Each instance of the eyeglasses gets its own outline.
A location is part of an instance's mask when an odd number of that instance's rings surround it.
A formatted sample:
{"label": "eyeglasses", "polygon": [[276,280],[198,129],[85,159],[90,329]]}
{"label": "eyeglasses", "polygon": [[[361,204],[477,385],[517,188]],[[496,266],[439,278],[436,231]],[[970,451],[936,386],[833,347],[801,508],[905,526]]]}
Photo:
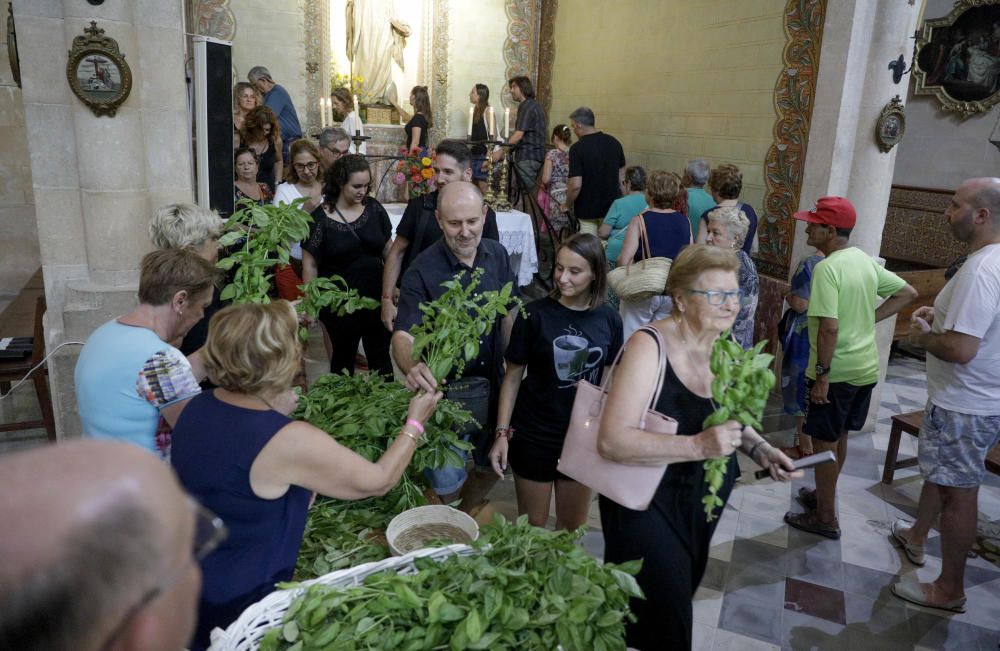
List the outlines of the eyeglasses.
{"label": "eyeglasses", "polygon": [[192,508],[196,512],[191,558],[162,579],[127,610],[125,615],[100,648],[103,651],[111,648],[124,631],[128,623],[140,612],[173,587],[186,573],[192,563],[198,564],[220,545],[226,538],[229,532],[222,519],[206,508],[191,499]]}
{"label": "eyeglasses", "polygon": [[341,157],[349,153],[350,147],[349,142],[343,151],[334,146],[330,147],[326,147],[327,151],[333,154],[335,158]]}
{"label": "eyeglasses", "polygon": [[739,289],[737,290],[724,292],[716,290],[689,290],[689,293],[704,295],[709,305],[717,306],[721,306],[731,299],[735,298],[738,302],[742,301],[744,294],[743,290]]}
{"label": "eyeglasses", "polygon": [[292,166],[298,171],[306,170],[309,171],[315,171],[318,167],[318,162],[313,161],[308,163],[297,163]]}

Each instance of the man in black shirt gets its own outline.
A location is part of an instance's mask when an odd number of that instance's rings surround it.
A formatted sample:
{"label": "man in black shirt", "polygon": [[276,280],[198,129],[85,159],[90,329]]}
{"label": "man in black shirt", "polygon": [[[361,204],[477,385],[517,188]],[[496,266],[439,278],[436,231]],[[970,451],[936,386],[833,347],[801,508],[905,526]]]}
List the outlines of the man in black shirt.
{"label": "man in black shirt", "polygon": [[[410,199],[396,231],[396,236],[386,257],[382,280],[381,317],[387,329],[391,332],[396,314],[396,290],[398,282],[413,260],[424,250],[443,236],[437,221],[436,214],[440,189],[452,181],[471,181],[472,175],[470,150],[464,144],[453,140],[444,140],[437,146],[433,164],[435,183],[438,189],[431,193]],[[484,238],[499,241],[499,235],[496,215],[492,207],[487,207],[486,219],[482,234]]]}
{"label": "man in black shirt", "polygon": [[[514,133],[510,135],[508,142],[513,145],[517,145],[513,152],[514,169],[526,191],[531,192],[534,188],[545,157],[545,146],[547,135],[547,123],[544,111],[536,100],[532,84],[527,76],[519,76],[508,80],[512,98],[519,103],[516,119]],[[496,161],[502,157],[502,148],[497,148],[493,156]]]}
{"label": "man in black shirt", "polygon": [[576,218],[582,222],[592,224],[595,234],[614,200],[622,196],[626,162],[622,146],[617,139],[596,129],[594,112],[586,107],[579,107],[570,116],[573,129],[578,139],[569,149],[569,174],[566,196],[566,204],[573,207]]}
{"label": "man in black shirt", "polygon": [[[437,382],[426,364],[412,360],[413,338],[409,331],[424,319],[419,305],[439,298],[446,290],[440,285],[460,272],[480,268],[484,270],[478,289],[482,291],[500,290],[508,283],[512,283],[512,295],[517,295],[516,275],[512,270],[507,252],[498,242],[482,238],[486,208],[479,190],[466,180],[449,184],[441,190],[437,218],[444,235],[418,256],[403,276],[392,344],[392,353],[397,365],[406,376],[405,385],[412,390],[436,391]],[[481,338],[478,356],[467,364],[462,376],[463,381],[473,378],[485,378],[489,412],[477,418],[484,428],[472,434],[476,469],[469,482],[464,468],[451,468],[427,473],[433,487],[446,504],[461,494],[462,502],[459,508],[469,510],[479,505],[496,480],[488,456],[491,446],[502,372],[502,355],[508,341],[515,314],[513,310],[495,324],[492,330]],[[449,387],[457,383],[450,378]]]}

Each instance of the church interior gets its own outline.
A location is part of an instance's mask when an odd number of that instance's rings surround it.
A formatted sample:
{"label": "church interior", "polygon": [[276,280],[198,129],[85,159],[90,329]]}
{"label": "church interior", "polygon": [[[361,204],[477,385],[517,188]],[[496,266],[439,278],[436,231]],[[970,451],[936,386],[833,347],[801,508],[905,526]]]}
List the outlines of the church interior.
{"label": "church interior", "polygon": [[[362,121],[350,151],[364,144],[371,195],[384,205],[394,232],[419,185],[401,165],[428,155],[443,141],[471,141],[477,83],[489,88],[488,137],[501,140],[520,132],[523,91],[510,80],[526,75],[546,119],[545,147],[556,124],[576,125],[578,107],[590,108],[591,126],[619,141],[627,165],[685,175],[691,160],[738,167],[743,184],[738,200],[759,215],[752,259],[760,283],[752,329],[781,377],[780,324],[800,261],[816,253],[797,211],[814,210],[820,197],[848,198],[858,216],[849,241],[918,292],[916,303],[873,326],[879,369],[863,428],[852,434],[835,497],[840,527],[834,540],[788,526],[781,514],[803,512],[799,494],[813,485],[813,471],[787,482],[753,478],[758,464],[740,455],[741,473],[711,538],[706,568],[692,598],[691,648],[700,650],[831,649],[997,649],[1000,644],[1000,447],[990,446],[975,506],[976,532],[965,562],[962,612],[918,605],[896,597],[897,581],[931,581],[942,572],[942,536],[936,522],[925,541],[926,562],[916,566],[900,546],[894,522],[917,518],[924,478],[917,460],[922,414],[928,406],[928,356],[909,339],[912,312],[935,304],[950,267],[969,253],[968,242],[954,238],[946,213],[965,180],[994,176],[1000,149],[1000,0],[986,0],[24,0],[10,0],[7,15],[8,61],[0,65],[0,354],[33,337],[22,357],[0,355],[0,458],[86,437],[75,379],[81,346],[102,324],[135,308],[142,261],[154,248],[149,224],[160,206],[185,201],[232,215],[234,164],[228,124],[238,109],[233,87],[263,65],[265,81],[288,92],[301,137],[325,147],[322,134],[354,115]],[[558,239],[533,189],[514,198],[517,157],[491,162],[487,153],[486,202],[496,210],[500,236],[525,303],[552,291]],[[797,446],[796,418],[783,411],[780,382],[764,409],[762,436],[781,449]],[[330,371],[320,320],[309,321],[304,373],[309,385]],[[520,506],[512,479],[497,481],[487,496],[489,512],[516,519]],[[597,495],[589,503],[581,546],[599,560],[606,555]],[[423,154],[410,154],[410,116],[426,105],[411,88],[422,88],[433,116],[421,138]],[[298,156],[285,141],[285,179]],[[330,93],[346,85],[353,107]]]}

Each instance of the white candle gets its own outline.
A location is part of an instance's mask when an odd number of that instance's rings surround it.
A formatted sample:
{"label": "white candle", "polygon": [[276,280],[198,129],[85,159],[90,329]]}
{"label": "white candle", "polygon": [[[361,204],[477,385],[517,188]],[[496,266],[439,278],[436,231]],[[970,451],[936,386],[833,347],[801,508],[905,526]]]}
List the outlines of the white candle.
{"label": "white candle", "polygon": [[474,112],[474,107],[470,105],[469,110],[468,133],[468,139],[472,140],[471,139],[473,130]]}
{"label": "white candle", "polygon": [[510,112],[509,108],[505,108],[504,121],[504,137],[506,140],[509,136],[509,124]]}
{"label": "white candle", "polygon": [[332,105],[332,97],[327,99],[327,108],[329,112],[328,115],[328,126],[332,126],[335,119],[334,111]]}
{"label": "white candle", "polygon": [[320,119],[320,125],[321,129],[326,127],[326,114],[325,99],[321,97],[319,101]]}
{"label": "white candle", "polygon": [[487,107],[487,114],[488,118],[487,123],[488,135],[488,139],[494,140],[496,136],[496,130],[494,110],[493,107]]}
{"label": "white candle", "polygon": [[360,119],[359,105],[358,98],[356,93],[352,93],[354,110],[355,116],[356,119]]}

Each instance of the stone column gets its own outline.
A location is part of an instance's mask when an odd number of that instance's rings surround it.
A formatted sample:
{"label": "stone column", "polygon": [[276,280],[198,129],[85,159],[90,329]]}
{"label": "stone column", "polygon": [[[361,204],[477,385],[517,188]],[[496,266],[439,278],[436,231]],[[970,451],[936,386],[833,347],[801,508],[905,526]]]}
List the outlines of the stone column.
{"label": "stone column", "polygon": [[[23,83],[23,95],[47,301],[46,344],[49,349],[65,341],[84,341],[94,328],[134,306],[140,258],[151,248],[147,233],[151,211],[169,201],[190,201],[193,197],[181,2],[158,0],[111,0],[97,7],[77,0],[14,0]],[[66,76],[67,54],[75,37],[93,20],[119,43],[133,74],[132,92],[113,117],[98,117],[71,92]],[[75,409],[73,371],[79,347],[63,348],[49,363],[58,431],[61,437],[77,435],[80,428]]]}
{"label": "stone column", "polygon": [[[879,255],[897,149],[884,154],[878,150],[875,138],[876,122],[883,107],[897,95],[905,101],[909,80],[906,76],[899,85],[893,83],[888,63],[903,53],[909,62],[913,48],[912,39],[920,7],[903,2],[870,2],[866,0],[835,0],[828,3],[817,87],[801,195],[801,208],[810,208],[821,195],[846,196],[856,207],[858,220],[850,242],[875,257]],[[895,319],[891,318],[876,326],[876,336],[880,357],[881,377],[884,379]],[[806,245],[805,226],[801,222],[797,226],[790,273],[794,273],[797,261],[812,251]],[[872,430],[880,398],[880,389],[876,387],[866,430]]]}

